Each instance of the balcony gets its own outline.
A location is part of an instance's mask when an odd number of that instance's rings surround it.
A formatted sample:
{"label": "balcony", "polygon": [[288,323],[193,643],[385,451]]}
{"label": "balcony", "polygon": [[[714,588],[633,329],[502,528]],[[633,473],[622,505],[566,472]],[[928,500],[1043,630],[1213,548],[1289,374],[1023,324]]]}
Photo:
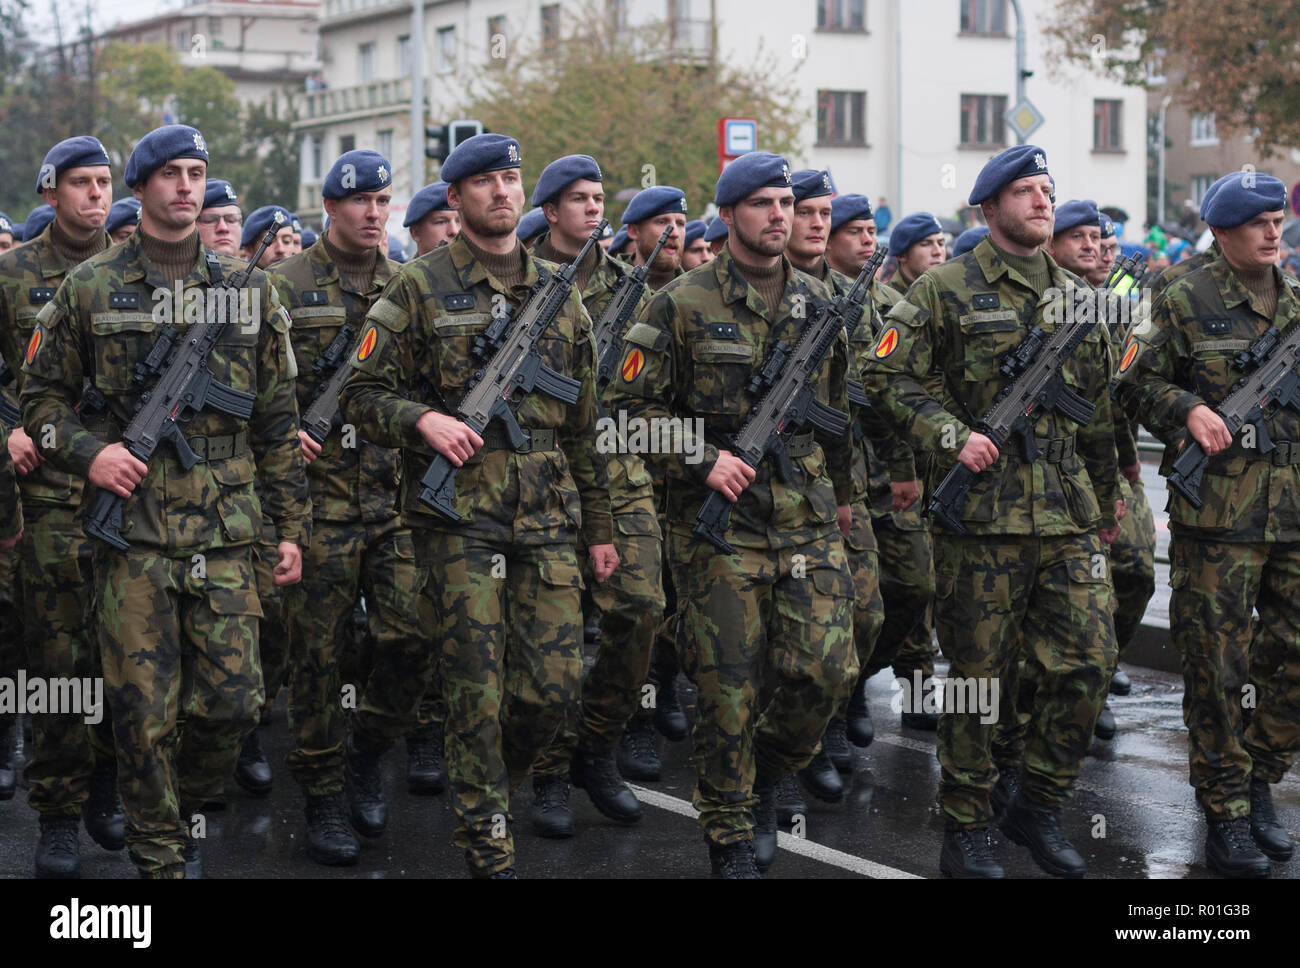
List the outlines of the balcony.
{"label": "balcony", "polygon": [[647,60],[675,60],[679,62],[701,66],[711,63],[715,54],[713,21],[709,18],[698,19],[676,18],[665,23],[659,23],[646,28],[631,27],[618,30],[620,37],[632,39],[634,50],[640,58]]}
{"label": "balcony", "polygon": [[320,18],[322,28],[360,21],[381,16],[389,16],[401,12],[409,12],[411,8],[411,0],[322,0]]}
{"label": "balcony", "polygon": [[324,89],[296,94],[299,120],[294,123],[294,128],[307,128],[359,118],[409,110],[411,97],[411,81],[408,76],[377,81],[349,87]]}

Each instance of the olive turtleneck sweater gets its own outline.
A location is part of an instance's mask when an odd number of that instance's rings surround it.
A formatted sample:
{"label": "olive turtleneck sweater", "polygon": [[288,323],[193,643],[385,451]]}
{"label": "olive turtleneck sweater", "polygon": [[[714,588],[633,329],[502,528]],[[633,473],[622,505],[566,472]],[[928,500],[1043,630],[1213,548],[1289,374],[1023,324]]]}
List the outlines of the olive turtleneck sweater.
{"label": "olive turtleneck sweater", "polygon": [[1234,268],[1233,273],[1247,290],[1258,297],[1267,315],[1271,318],[1275,313],[1279,295],[1278,282],[1272,266],[1261,270],[1247,271]]}
{"label": "olive turtleneck sweater", "polygon": [[84,241],[75,240],[63,231],[56,218],[51,224],[51,242],[56,252],[72,265],[78,264],[107,248],[110,243],[107,233],[101,230]]}
{"label": "olive turtleneck sweater", "polygon": [[517,242],[514,250],[503,255],[488,252],[475,245],[465,233],[461,233],[474,259],[483,264],[487,272],[508,288],[522,284],[525,277],[525,263],[526,253],[522,245]]}
{"label": "olive turtleneck sweater", "polygon": [[158,268],[164,279],[171,281],[183,280],[194,267],[198,259],[201,243],[199,234],[196,228],[191,234],[176,242],[168,242],[153,236],[140,227],[142,249],[145,254]]}
{"label": "olive turtleneck sweater", "polygon": [[365,293],[371,288],[378,256],[378,247],[372,247],[359,254],[348,254],[332,243],[328,231],[319,238],[325,248],[326,255],[338,270],[343,281],[355,292]]}
{"label": "olive turtleneck sweater", "polygon": [[782,260],[778,259],[770,267],[759,267],[744,263],[733,256],[733,261],[743,277],[753,286],[763,300],[769,312],[774,315],[781,302],[785,286]]}
{"label": "olive turtleneck sweater", "polygon": [[[572,261],[578,253],[562,252],[554,246],[552,234],[548,233],[542,240],[535,244],[533,251],[540,258],[559,264],[566,264]],[[576,285],[579,292],[585,290],[588,283],[598,264],[600,253],[596,246],[593,246],[582,263],[577,266]]]}
{"label": "olive turtleneck sweater", "polygon": [[1041,249],[1028,256],[1021,256],[1010,253],[993,243],[995,249],[1002,260],[1010,267],[1018,271],[1030,285],[1034,292],[1041,297],[1051,283],[1051,274],[1045,255]]}

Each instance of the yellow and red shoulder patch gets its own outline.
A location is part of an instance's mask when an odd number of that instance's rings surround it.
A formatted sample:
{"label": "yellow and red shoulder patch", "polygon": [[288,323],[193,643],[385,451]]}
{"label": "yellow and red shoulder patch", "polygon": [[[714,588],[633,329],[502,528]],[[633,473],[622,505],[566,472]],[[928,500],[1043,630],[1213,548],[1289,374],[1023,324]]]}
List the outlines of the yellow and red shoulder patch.
{"label": "yellow and red shoulder patch", "polygon": [[899,340],[897,328],[891,325],[882,335],[873,353],[877,358],[882,359],[890,355],[897,347]]}
{"label": "yellow and red shoulder patch", "polygon": [[1129,342],[1122,357],[1119,369],[1121,373],[1125,372],[1137,358],[1139,350],[1139,345],[1136,339],[1130,338]]}
{"label": "yellow and red shoulder patch", "polygon": [[372,324],[367,329],[363,335],[357,350],[357,362],[363,362],[374,352],[378,337],[376,326]]}
{"label": "yellow and red shoulder patch", "polygon": [[26,349],[25,356],[25,362],[28,366],[32,363],[43,341],[43,329],[39,324],[33,331]]}
{"label": "yellow and red shoulder patch", "polygon": [[645,358],[641,349],[633,347],[626,355],[621,368],[622,377],[625,382],[633,382],[643,369]]}

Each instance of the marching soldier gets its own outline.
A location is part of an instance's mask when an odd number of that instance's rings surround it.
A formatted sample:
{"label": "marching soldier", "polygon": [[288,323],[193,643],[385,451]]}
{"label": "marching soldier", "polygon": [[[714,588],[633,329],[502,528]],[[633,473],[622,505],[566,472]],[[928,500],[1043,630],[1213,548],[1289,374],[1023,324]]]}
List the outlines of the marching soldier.
{"label": "marching soldier", "polygon": [[416,257],[421,256],[454,238],[460,227],[458,214],[447,203],[447,184],[441,180],[419,190],[410,201],[403,224],[409,231],[417,246]]}
{"label": "marching soldier", "polygon": [[263,236],[275,221],[278,214],[282,218],[281,227],[277,233],[273,242],[263,253],[258,264],[258,268],[265,269],[283,260],[293,253],[295,245],[293,231],[290,221],[293,216],[287,209],[277,205],[268,205],[256,209],[245,219],[240,239],[240,256],[246,259],[254,255]]}
{"label": "marching soldier", "polygon": [[[197,224],[203,244],[208,249],[230,255],[236,255],[240,252],[243,218],[236,191],[229,182],[218,179],[207,179],[202,206]],[[253,239],[254,248],[260,235]],[[264,233],[269,221],[261,228]]]}
{"label": "marching soldier", "polygon": [[707,227],[706,223],[701,219],[694,219],[686,222],[681,260],[682,271],[689,271],[699,265],[711,261],[715,257],[704,237]]}

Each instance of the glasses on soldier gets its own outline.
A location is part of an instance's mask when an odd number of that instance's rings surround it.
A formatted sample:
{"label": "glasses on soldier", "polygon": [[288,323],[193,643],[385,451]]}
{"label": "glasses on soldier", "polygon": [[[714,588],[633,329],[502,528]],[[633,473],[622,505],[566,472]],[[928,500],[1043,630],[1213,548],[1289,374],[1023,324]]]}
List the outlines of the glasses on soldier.
{"label": "glasses on soldier", "polygon": [[223,220],[227,225],[234,226],[241,225],[243,220],[242,214],[236,212],[224,214],[217,213],[201,214],[198,218],[199,223],[205,225],[214,225]]}

